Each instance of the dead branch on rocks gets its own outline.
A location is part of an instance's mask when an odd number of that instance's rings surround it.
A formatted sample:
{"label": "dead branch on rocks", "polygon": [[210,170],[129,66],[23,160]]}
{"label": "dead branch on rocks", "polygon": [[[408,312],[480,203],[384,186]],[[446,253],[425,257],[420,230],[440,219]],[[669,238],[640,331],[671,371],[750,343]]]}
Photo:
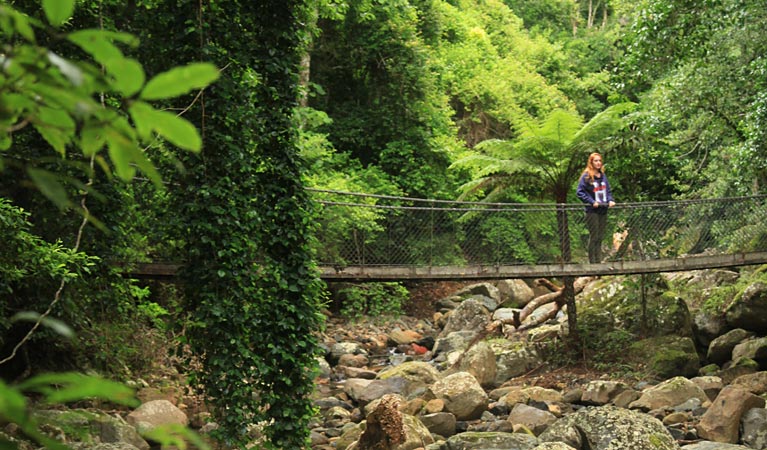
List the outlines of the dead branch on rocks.
{"label": "dead branch on rocks", "polygon": [[[500,332],[504,325],[512,325],[515,331],[522,331],[532,329],[555,317],[558,312],[565,305],[564,286],[558,286],[549,280],[542,278],[536,280],[536,284],[548,287],[552,292],[541,295],[533,299],[523,307],[521,311],[515,312],[511,318],[495,320],[491,322],[472,339],[466,348],[451,367],[451,369],[457,368],[462,361],[465,354],[478,342],[493,334]],[[581,293],[587,284],[592,281],[595,277],[579,277],[574,282],[574,295]],[[542,306],[554,302],[557,306],[545,314],[541,314],[525,322],[525,320],[532,316],[534,311]]]}

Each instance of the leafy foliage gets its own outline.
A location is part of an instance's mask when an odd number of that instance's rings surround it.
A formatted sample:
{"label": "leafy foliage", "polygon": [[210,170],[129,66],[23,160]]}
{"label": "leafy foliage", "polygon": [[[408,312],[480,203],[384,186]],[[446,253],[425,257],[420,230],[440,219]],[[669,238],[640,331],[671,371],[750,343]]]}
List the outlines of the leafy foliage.
{"label": "leafy foliage", "polygon": [[[762,32],[767,16],[761,2],[735,0],[692,2],[682,0],[666,1],[648,0],[640,3],[624,40],[626,53],[620,64],[622,87],[627,94],[641,98],[655,129],[668,144],[679,149],[684,158],[683,173],[695,195],[714,196],[746,194],[761,190],[765,183],[764,141],[759,137],[764,129],[763,111],[764,50],[767,43]],[[736,179],[726,180],[722,173],[738,172]]]}
{"label": "leafy foliage", "polygon": [[[42,24],[8,5],[0,5],[0,30],[8,43],[3,49],[3,71],[0,80],[0,98],[3,108],[0,124],[0,151],[9,151],[13,143],[13,134],[29,126],[33,126],[60,158],[66,156],[68,146],[77,145],[85,158],[93,157],[105,171],[113,170],[122,180],[130,180],[139,169],[160,187],[160,175],[140,147],[161,136],[181,148],[200,151],[200,139],[195,128],[187,121],[171,113],[155,109],[144,101],[173,97],[204,87],[218,77],[218,71],[211,64],[197,63],[160,74],[145,83],[146,76],[140,63],[124,55],[118,45],[136,46],[136,39],[129,34],[95,29],[87,29],[64,33],[57,45],[73,44],[88,55],[93,62],[68,59],[55,51],[37,44],[35,28],[42,28]],[[26,174],[42,193],[61,208],[74,206],[62,182],[72,183],[79,189],[88,190],[88,186],[74,179],[64,179],[45,169],[29,166]],[[60,28],[74,8],[74,0],[63,0],[59,2],[43,1],[43,9],[52,26]],[[133,126],[119,109],[96,101],[97,94],[114,96],[127,106],[126,110],[133,122]],[[0,166],[19,164],[15,158],[4,155],[0,162]],[[105,147],[109,158],[102,155]]]}
{"label": "leafy foliage", "polygon": [[409,296],[409,292],[401,283],[389,282],[381,282],[379,283],[368,283],[360,285],[355,285],[343,288],[338,291],[339,298],[342,303],[341,315],[350,319],[360,319],[364,317],[372,317],[376,318],[402,315],[403,307]]}
{"label": "leafy foliage", "polygon": [[615,105],[597,115],[585,124],[580,116],[572,111],[556,110],[539,121],[525,115],[518,115],[515,122],[518,132],[514,140],[501,140],[495,139],[484,141],[477,146],[476,151],[469,152],[461,159],[452,164],[454,168],[467,168],[473,172],[473,180],[462,186],[465,195],[480,192],[489,201],[506,194],[506,190],[516,186],[525,186],[535,190],[529,193],[538,198],[548,197],[558,203],[565,203],[571,188],[577,181],[587,154],[597,149],[599,144],[624,126],[623,116],[634,107],[631,103]]}

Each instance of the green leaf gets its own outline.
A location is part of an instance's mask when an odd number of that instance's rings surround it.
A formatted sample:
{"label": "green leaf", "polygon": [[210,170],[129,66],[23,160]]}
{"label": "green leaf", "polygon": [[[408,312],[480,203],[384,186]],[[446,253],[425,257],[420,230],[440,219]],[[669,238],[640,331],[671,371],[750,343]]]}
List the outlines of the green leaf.
{"label": "green leaf", "polygon": [[15,93],[7,93],[0,95],[0,104],[2,104],[4,109],[3,113],[8,115],[8,111],[12,111],[14,114],[14,118],[10,121],[15,121],[15,117],[18,112],[35,108],[36,106],[35,102],[27,96]]}
{"label": "green leaf", "polygon": [[143,86],[145,79],[145,73],[141,64],[136,60],[129,58],[120,58],[117,60],[111,60],[104,64],[106,69],[114,78],[113,88],[124,96],[129,97],[138,92]]}
{"label": "green leaf", "polygon": [[45,317],[38,313],[33,311],[26,311],[17,313],[11,318],[11,322],[21,321],[36,322],[39,320],[41,324],[45,326],[60,335],[66,338],[74,338],[74,333],[72,328],[62,321],[45,316]]}
{"label": "green leaf", "polygon": [[30,90],[41,97],[43,103],[56,106],[63,110],[75,112],[80,116],[91,114],[101,109],[100,105],[91,98],[81,94],[74,90],[55,87],[38,83],[29,87]]}
{"label": "green leaf", "polygon": [[75,126],[75,122],[65,110],[43,107],[38,110],[38,121],[34,125],[37,130],[54,149],[63,156],[66,152],[66,146],[71,140],[74,134]]}
{"label": "green leaf", "polygon": [[105,144],[105,135],[103,127],[99,124],[94,124],[89,122],[84,125],[80,133],[80,145],[84,155],[89,157],[98,152]]}
{"label": "green leaf", "polygon": [[171,98],[187,93],[195,89],[204,88],[219,77],[219,73],[214,65],[207,63],[195,63],[186,66],[174,68],[166,72],[159,74],[148,82],[144,88],[140,97],[145,100],[151,100]]}
{"label": "green leaf", "polygon": [[173,144],[181,148],[193,151],[199,151],[201,147],[202,142],[197,130],[193,125],[184,119],[165,111],[156,110],[148,104],[144,102],[135,102],[130,108],[130,113],[135,123],[140,136],[145,139],[150,138],[150,130],[153,130]]}
{"label": "green leaf", "polygon": [[94,398],[98,398],[129,406],[137,406],[139,402],[136,398],[132,389],[119,383],[93,376],[72,372],[63,372],[38,375],[27,380],[19,385],[20,389],[38,392],[45,395],[45,401],[50,404],[70,402]]}
{"label": "green leaf", "polygon": [[108,146],[108,151],[118,177],[126,181],[131,180],[135,175],[137,168],[143,172],[157,188],[163,189],[161,177],[159,173],[151,162],[139,148],[135,140],[131,139],[126,136],[126,132],[132,129],[123,127],[127,126],[122,119],[113,123],[114,127],[110,127],[106,133],[106,139]]}
{"label": "green leaf", "polygon": [[72,203],[68,197],[66,192],[57,175],[42,169],[30,168],[26,171],[34,183],[39,190],[60,209],[65,209],[71,206]]}
{"label": "green leaf", "polygon": [[35,39],[34,32],[27,17],[15,10],[11,10],[11,15],[13,19],[15,26],[15,31],[16,31],[29,42],[34,43]]}
{"label": "green leaf", "polygon": [[26,401],[23,395],[16,389],[9,387],[0,379],[0,416],[17,423],[23,423],[26,419]]}
{"label": "green leaf", "polygon": [[60,26],[72,16],[75,4],[74,0],[43,0],[43,8],[46,16],[50,24],[56,27]]}
{"label": "green leaf", "polygon": [[94,58],[98,62],[106,66],[106,62],[112,60],[123,59],[124,57],[120,49],[115,46],[112,42],[113,34],[102,30],[87,29],[70,33],[67,37],[67,39],[77,45],[83,50]]}
{"label": "green leaf", "polygon": [[136,143],[115,129],[111,127],[107,129],[105,137],[108,145],[108,152],[116,171],[118,177],[126,181],[131,180],[135,175],[136,171],[135,167],[131,165],[132,159],[132,155],[136,150]]}
{"label": "green leaf", "polygon": [[152,118],[152,113],[154,110],[151,105],[140,101],[136,101],[129,108],[129,112],[134,123],[138,135],[141,139],[146,141],[151,139],[153,127]]}

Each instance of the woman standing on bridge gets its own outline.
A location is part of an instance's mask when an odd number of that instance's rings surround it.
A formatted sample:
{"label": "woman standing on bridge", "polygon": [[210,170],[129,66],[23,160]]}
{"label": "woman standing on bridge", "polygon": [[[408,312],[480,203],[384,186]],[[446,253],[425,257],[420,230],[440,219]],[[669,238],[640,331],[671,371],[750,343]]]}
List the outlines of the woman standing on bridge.
{"label": "woman standing on bridge", "polygon": [[603,159],[599,153],[595,152],[589,155],[586,167],[579,181],[576,193],[578,198],[585,204],[586,225],[589,231],[588,252],[590,263],[599,263],[602,259],[602,243],[606,229],[608,208],[615,205],[608,180],[603,170]]}

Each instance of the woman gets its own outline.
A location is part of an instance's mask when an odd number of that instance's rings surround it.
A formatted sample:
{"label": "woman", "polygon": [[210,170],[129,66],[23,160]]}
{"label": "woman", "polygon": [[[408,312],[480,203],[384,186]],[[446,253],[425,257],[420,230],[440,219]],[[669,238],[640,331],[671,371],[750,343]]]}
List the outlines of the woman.
{"label": "woman", "polygon": [[595,152],[589,155],[587,165],[579,181],[576,193],[578,198],[585,204],[586,218],[586,223],[589,233],[588,251],[590,263],[599,263],[602,259],[602,243],[606,228],[608,208],[615,205],[608,180],[603,170],[603,159],[599,153]]}

